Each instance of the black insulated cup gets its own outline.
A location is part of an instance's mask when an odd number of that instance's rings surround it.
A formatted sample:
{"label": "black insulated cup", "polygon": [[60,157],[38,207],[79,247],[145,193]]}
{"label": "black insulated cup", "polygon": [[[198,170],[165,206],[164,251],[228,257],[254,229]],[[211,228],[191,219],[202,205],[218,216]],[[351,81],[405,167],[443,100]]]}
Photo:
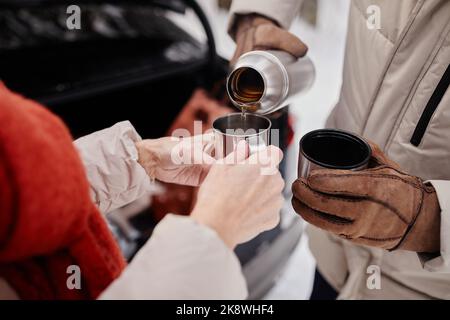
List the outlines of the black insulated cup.
{"label": "black insulated cup", "polygon": [[321,129],[312,131],[303,136],[300,142],[300,149],[298,165],[298,177],[306,178],[309,174],[311,170],[324,168],[329,169],[351,170],[355,171],[367,168],[372,152],[370,145],[362,138],[354,134],[342,130],[332,129]]}

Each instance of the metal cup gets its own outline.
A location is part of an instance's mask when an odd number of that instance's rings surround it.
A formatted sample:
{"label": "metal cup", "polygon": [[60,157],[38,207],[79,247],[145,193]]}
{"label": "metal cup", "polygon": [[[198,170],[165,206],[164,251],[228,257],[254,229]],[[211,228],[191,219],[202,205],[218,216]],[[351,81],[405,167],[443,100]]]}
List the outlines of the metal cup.
{"label": "metal cup", "polygon": [[367,168],[372,152],[370,145],[362,138],[354,134],[342,130],[332,129],[322,129],[309,132],[303,136],[300,142],[300,148],[298,166],[298,178],[305,178],[310,174],[311,170],[324,168],[329,169],[336,169],[357,171]]}
{"label": "metal cup", "polygon": [[242,140],[246,140],[249,145],[250,155],[261,150],[270,144],[270,135],[271,121],[266,117],[255,114],[232,113],[217,119],[213,122],[213,128],[215,140],[215,156],[217,160],[225,157],[236,149],[237,144]]}

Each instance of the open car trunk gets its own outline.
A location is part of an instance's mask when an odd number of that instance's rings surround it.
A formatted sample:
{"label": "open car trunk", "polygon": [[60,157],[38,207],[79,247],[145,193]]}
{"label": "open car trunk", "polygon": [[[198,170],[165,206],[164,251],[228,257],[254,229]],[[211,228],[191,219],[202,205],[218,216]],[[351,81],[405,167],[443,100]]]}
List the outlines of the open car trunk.
{"label": "open car trunk", "polygon": [[[83,14],[81,30],[68,30],[65,24],[67,16],[66,9],[70,2],[42,0],[0,0],[0,78],[11,89],[40,102],[63,119],[75,138],[112,125],[119,121],[130,120],[142,137],[155,138],[166,135],[168,129],[196,88],[202,87],[218,100],[225,100],[225,80],[228,70],[228,61],[217,56],[211,30],[204,14],[194,0],[138,1],[80,1]],[[277,227],[238,247],[236,252],[241,262],[249,286],[250,298],[261,298],[271,286],[298,242],[302,229],[297,218],[283,224],[283,215],[282,223]],[[111,227],[126,257],[130,260],[136,252],[148,239],[159,218],[155,216],[150,203],[145,201],[119,210],[110,214]],[[199,42],[170,19],[168,13],[184,15],[187,10],[194,10],[206,33],[206,43]],[[286,149],[288,142],[288,113],[286,108],[270,117],[274,128],[280,130],[281,149]]]}

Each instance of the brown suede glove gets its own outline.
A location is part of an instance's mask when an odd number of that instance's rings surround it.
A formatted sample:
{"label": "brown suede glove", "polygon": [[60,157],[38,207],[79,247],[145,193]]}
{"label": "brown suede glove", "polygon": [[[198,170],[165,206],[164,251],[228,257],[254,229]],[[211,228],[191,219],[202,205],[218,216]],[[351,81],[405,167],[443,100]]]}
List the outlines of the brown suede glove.
{"label": "brown suede glove", "polygon": [[438,252],[440,248],[440,209],[435,190],[431,185],[427,185],[419,178],[400,171],[398,165],[387,158],[376,145],[371,144],[373,155],[368,169],[360,171],[334,170],[323,169],[312,171],[307,179],[298,179],[292,184],[293,196],[292,203],[295,211],[301,215],[305,220],[318,227],[358,244],[372,246],[391,250],[400,249],[418,252]]}
{"label": "brown suede glove", "polygon": [[298,58],[304,56],[307,52],[308,48],[303,42],[294,35],[281,28],[272,20],[256,14],[238,16],[236,22],[232,31],[232,35],[237,45],[234,55],[230,63],[233,65],[240,56],[248,51],[257,50],[282,50],[287,52]]}

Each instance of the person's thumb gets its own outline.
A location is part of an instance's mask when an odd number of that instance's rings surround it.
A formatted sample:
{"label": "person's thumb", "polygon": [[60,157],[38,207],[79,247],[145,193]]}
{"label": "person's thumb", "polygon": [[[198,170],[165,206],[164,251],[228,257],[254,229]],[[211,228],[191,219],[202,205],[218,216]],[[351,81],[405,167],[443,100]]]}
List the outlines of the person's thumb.
{"label": "person's thumb", "polygon": [[244,140],[240,140],[242,141],[239,141],[235,148],[235,150],[225,157],[222,161],[225,164],[235,164],[239,163],[243,161],[249,157],[249,147],[248,143]]}

